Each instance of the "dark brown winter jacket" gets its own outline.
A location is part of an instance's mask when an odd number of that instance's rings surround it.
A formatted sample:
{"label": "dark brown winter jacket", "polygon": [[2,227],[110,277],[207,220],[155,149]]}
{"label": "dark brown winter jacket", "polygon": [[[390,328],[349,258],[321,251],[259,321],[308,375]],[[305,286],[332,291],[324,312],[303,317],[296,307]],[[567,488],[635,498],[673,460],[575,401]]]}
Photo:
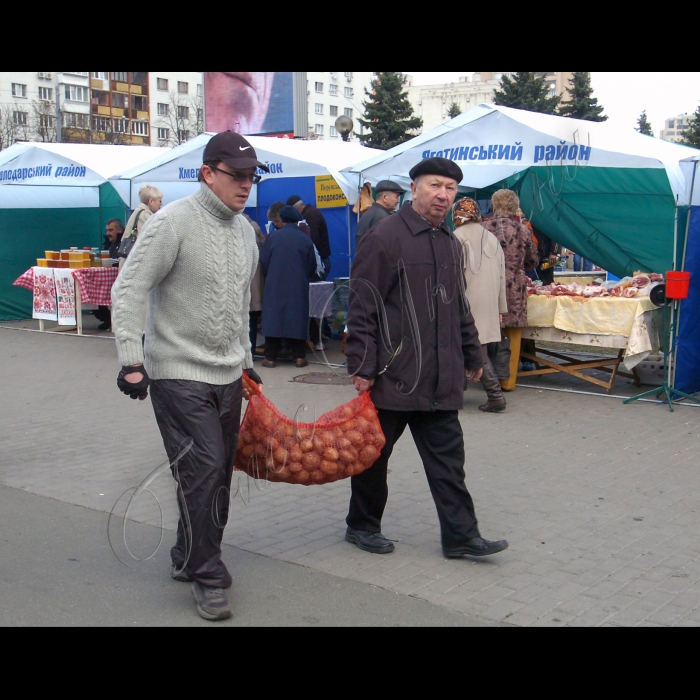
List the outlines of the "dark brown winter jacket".
{"label": "dark brown winter jacket", "polygon": [[405,204],[398,213],[379,222],[363,238],[352,267],[346,353],[349,373],[376,380],[370,396],[378,408],[393,410],[460,410],[463,406],[465,369],[477,370],[483,367],[477,331],[466,300],[461,247],[444,223],[436,229],[409,204]]}

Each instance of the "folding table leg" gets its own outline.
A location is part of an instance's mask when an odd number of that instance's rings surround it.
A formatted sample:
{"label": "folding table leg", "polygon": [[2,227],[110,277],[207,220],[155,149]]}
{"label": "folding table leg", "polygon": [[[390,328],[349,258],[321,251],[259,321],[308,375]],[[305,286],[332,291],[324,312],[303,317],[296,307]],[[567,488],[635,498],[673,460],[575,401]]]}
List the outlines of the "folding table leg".
{"label": "folding table leg", "polygon": [[82,336],[83,332],[82,311],[82,305],[81,290],[79,281],[75,278],[75,310],[76,318],[77,334]]}

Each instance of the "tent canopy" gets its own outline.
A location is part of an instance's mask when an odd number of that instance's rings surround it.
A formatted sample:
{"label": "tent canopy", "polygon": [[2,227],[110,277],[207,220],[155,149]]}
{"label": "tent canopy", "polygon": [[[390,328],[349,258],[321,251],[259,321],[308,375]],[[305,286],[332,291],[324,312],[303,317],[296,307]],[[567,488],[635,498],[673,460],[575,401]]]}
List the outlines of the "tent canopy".
{"label": "tent canopy", "polygon": [[[376,155],[379,151],[353,143],[322,141],[313,141],[250,136],[246,138],[255,149],[258,159],[270,166],[270,173],[261,172],[263,180],[308,177],[331,174],[347,196],[351,196],[355,186],[340,173],[342,169]],[[193,193],[197,187],[197,178],[205,147],[214,134],[205,133],[148,162],[142,163],[111,177],[110,182],[133,209],[138,202],[138,191],[145,182],[159,187],[164,193],[166,201],[172,201]],[[257,205],[257,192],[253,190],[247,206],[252,207]]]}
{"label": "tent canopy", "polygon": [[689,204],[684,160],[700,156],[700,152],[609,125],[524,111],[493,105],[481,105],[435,128],[368,161],[342,170],[347,179],[355,181],[355,195],[365,180],[374,183],[389,177],[408,189],[410,182],[408,171],[423,158],[441,156],[456,161],[465,174],[459,190],[487,199],[499,187],[508,187],[519,192],[524,213],[548,236],[621,277],[638,269],[663,272],[672,268],[678,256],[674,248],[676,207]]}

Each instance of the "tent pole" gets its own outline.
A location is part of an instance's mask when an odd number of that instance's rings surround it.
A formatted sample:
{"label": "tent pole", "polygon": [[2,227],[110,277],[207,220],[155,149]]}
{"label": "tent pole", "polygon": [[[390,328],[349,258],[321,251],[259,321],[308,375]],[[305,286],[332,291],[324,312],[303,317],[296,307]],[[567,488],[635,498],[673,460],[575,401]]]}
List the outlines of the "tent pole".
{"label": "tent pole", "polygon": [[[698,165],[698,161],[695,161],[694,166],[689,198],[689,203],[685,231],[685,236],[682,256],[681,261],[681,269],[685,269],[689,231],[695,183]],[[677,344],[674,343],[673,359],[671,380],[670,384],[675,390],[675,385],[677,358]],[[682,305],[679,301],[675,327],[677,330],[676,337],[680,328]]]}

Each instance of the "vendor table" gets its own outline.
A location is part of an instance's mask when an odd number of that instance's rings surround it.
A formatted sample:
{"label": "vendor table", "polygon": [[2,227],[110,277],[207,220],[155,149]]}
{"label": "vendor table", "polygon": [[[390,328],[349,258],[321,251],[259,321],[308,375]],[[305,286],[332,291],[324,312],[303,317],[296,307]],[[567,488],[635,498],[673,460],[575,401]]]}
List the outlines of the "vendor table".
{"label": "vendor table", "polygon": [[[540,376],[548,374],[565,373],[605,388],[609,394],[617,375],[636,379],[636,375],[620,371],[621,363],[626,370],[631,370],[651,353],[659,349],[659,336],[660,310],[647,297],[630,299],[613,297],[589,298],[563,296],[553,297],[535,295],[528,297],[528,327],[524,328],[522,338],[536,342],[534,353],[521,351],[521,357],[535,363],[537,370],[518,372],[518,377]],[[561,352],[538,346],[538,341],[616,349],[618,355],[583,361]],[[582,372],[594,368],[611,374],[610,380],[606,382]],[[561,364],[541,356],[542,355],[562,360]]]}
{"label": "vendor table", "polygon": [[[13,283],[34,292],[33,318],[39,319],[40,330],[45,331],[45,320],[56,320],[66,330],[76,330],[79,335],[83,335],[82,314],[82,304],[111,306],[111,290],[119,271],[116,267],[96,267],[67,270],[63,269],[34,267],[28,270]],[[71,285],[66,286],[65,279],[69,276],[73,280]]]}

